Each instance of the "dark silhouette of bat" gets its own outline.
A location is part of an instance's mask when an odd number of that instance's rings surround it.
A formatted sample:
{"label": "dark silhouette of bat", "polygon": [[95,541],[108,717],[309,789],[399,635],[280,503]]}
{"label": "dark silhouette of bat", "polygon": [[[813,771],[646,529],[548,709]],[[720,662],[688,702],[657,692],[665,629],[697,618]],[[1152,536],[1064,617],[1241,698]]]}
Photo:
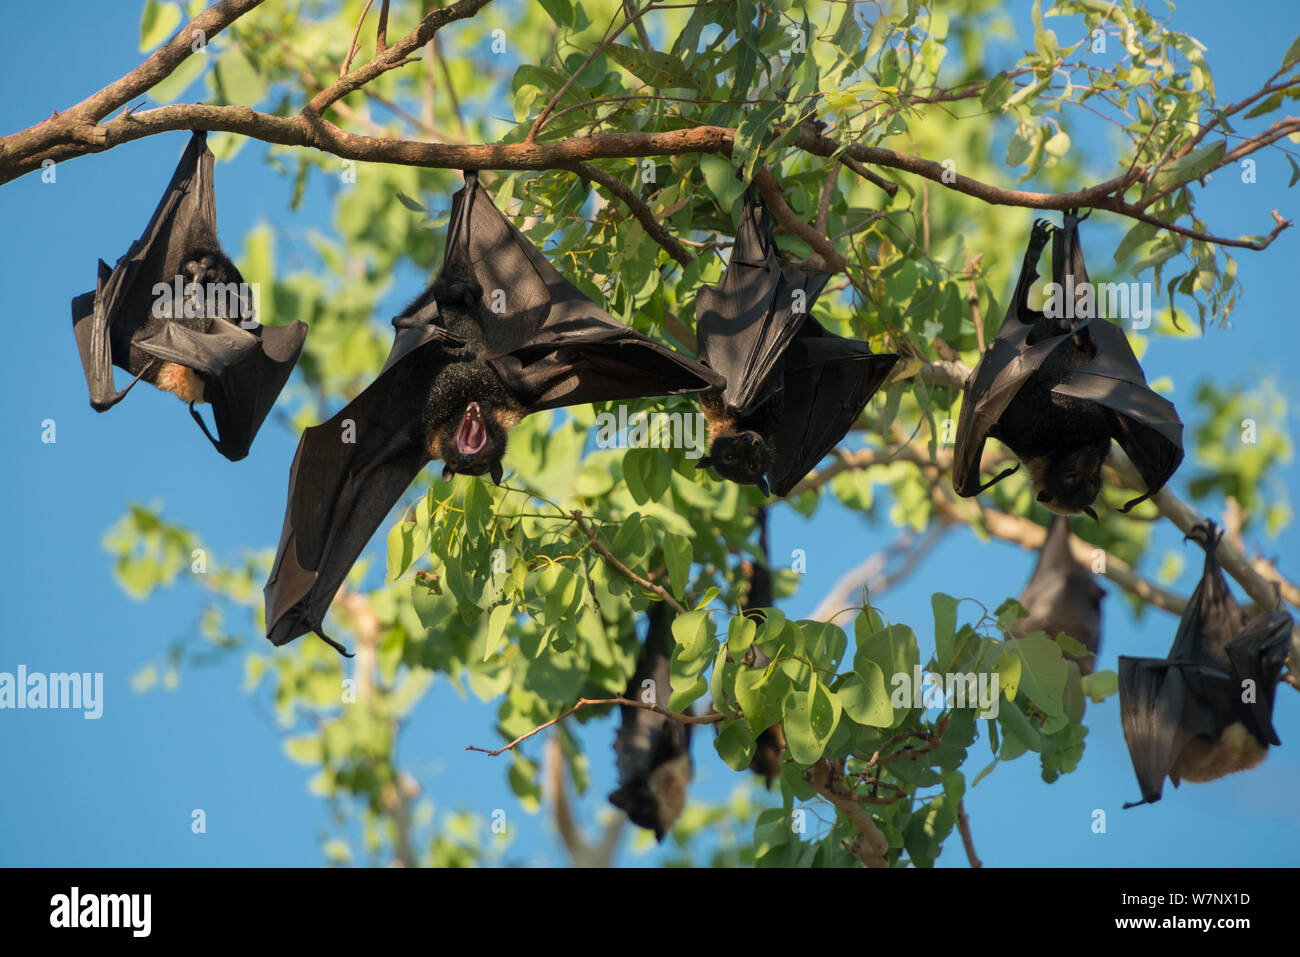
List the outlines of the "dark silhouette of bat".
{"label": "dark silhouette of bat", "polygon": [[[256,324],[249,287],[217,241],[213,154],[206,148],[206,133],[195,132],[141,238],[137,239],[111,270],[101,259],[96,290],[77,296],[72,303],[74,331],[93,407],[102,413],[114,405],[141,379],[188,402],[191,415],[218,451],[233,462],[245,457],[256,434],[288,378],[302,348],[307,328],[300,320],[277,328]],[[193,405],[203,402],[211,404],[218,438],[214,438]],[[114,384],[113,365],[135,376],[120,392]]]}
{"label": "dark silhouette of bat", "polygon": [[727,380],[724,392],[699,397],[710,431],[710,452],[698,460],[697,468],[711,467],[723,478],[784,497],[845,435],[898,360],[896,354],[874,354],[867,343],[830,334],[809,313],[829,277],[788,263],[775,245],[771,215],[751,188],[747,193],[730,259],[718,286],[699,290],[696,311],[701,359]]}
{"label": "dark silhouette of bat", "polygon": [[1040,630],[1053,638],[1062,632],[1086,646],[1091,654],[1082,657],[1066,656],[1077,663],[1082,675],[1093,672],[1101,640],[1101,600],[1107,593],[1096,581],[1092,572],[1073,557],[1069,545],[1069,519],[1057,514],[1051,525],[1030,580],[1018,600],[1029,614],[1015,621],[1011,629],[1018,638]]}
{"label": "dark silhouette of bat", "polygon": [[1027,299],[1044,245],[1053,232],[1053,280],[1067,291],[1083,289],[1089,282],[1078,238],[1078,216],[1066,212],[1063,228],[1054,230],[1046,220],[1036,220],[1013,299],[1000,329],[966,382],[957,432],[952,483],[957,494],[972,497],[1020,468],[1017,464],[981,485],[978,469],[986,437],[994,437],[1010,448],[1028,469],[1039,502],[1058,514],[1096,514],[1091,507],[1101,489],[1102,467],[1112,440],[1118,441],[1142,477],[1147,491],[1123,505],[1125,512],[1163,487],[1183,459],[1182,425],[1172,404],[1151,390],[1121,328],[1100,318],[1052,317],[1029,308]]}
{"label": "dark silhouette of bat", "polygon": [[[692,725],[671,719],[647,709],[620,705],[621,724],[615,740],[619,787],[609,795],[609,801],[624,812],[634,824],[653,831],[660,842],[678,819],[685,805],[687,789],[693,773],[689,750]],[[670,672],[672,616],[664,602],[652,604],[647,614],[648,624],[642,655],[623,697],[667,708],[671,693]]]}
{"label": "dark silhouette of bat", "polygon": [[1124,734],[1143,798],[1124,807],[1159,801],[1165,776],[1177,787],[1182,780],[1205,782],[1257,766],[1265,758],[1268,746],[1281,744],[1271,720],[1275,693],[1286,660],[1293,620],[1285,610],[1266,611],[1249,620],[1230,592],[1214,553],[1221,535],[1209,521],[1188,535],[1206,550],[1204,572],[1183,613],[1167,659],[1119,656],[1119,694]]}
{"label": "dark silhouette of bat", "polygon": [[720,389],[722,378],[699,363],[617,322],[567,281],[494,205],[472,171],[467,173],[464,188],[454,195],[444,259],[437,280],[393,321],[397,333],[389,357],[378,378],[334,417],[304,432],[291,468],[285,518],[279,548],[266,589],[268,639],[279,646],[311,630],[338,648],[321,630],[325,612],[358,556],[398,499],[430,460],[442,459],[444,480],[459,472],[500,479],[508,429],[530,412],[594,402]]}

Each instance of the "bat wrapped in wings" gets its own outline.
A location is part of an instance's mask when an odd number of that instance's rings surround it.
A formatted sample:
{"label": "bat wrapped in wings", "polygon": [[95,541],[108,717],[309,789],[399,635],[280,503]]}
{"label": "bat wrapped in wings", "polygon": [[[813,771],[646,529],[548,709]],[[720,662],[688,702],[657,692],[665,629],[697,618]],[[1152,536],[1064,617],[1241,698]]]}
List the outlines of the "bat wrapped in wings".
{"label": "bat wrapped in wings", "polygon": [[1172,404],[1151,390],[1120,326],[1090,315],[1096,307],[1078,239],[1078,216],[1066,213],[1063,228],[1053,231],[1053,279],[1069,301],[1076,292],[1094,305],[1061,309],[1061,317],[1030,309],[1028,299],[1041,253],[1053,228],[1043,219],[1035,223],[1012,302],[998,334],[966,382],[957,432],[952,483],[957,494],[972,497],[1020,468],[1007,468],[988,482],[980,482],[980,462],[986,438],[992,436],[1011,449],[1028,470],[1039,502],[1060,515],[1084,513],[1096,518],[1092,506],[1101,488],[1103,466],[1112,440],[1118,441],[1143,478],[1147,491],[1123,505],[1125,512],[1162,488],[1183,459],[1182,424]]}
{"label": "bat wrapped in wings", "polygon": [[786,495],[844,437],[899,358],[896,354],[874,354],[867,343],[831,334],[810,316],[810,309],[829,278],[827,274],[803,269],[785,259],[775,245],[771,216],[751,188],[747,193],[730,259],[718,286],[699,291],[696,310],[701,359],[727,380],[723,393],[701,395],[701,408],[709,423],[710,449],[696,467],[711,467],[722,477],[741,484],[755,484],[766,494]]}
{"label": "bat wrapped in wings", "polygon": [[330,420],[304,431],[291,468],[286,512],[278,552],[265,590],[268,638],[278,646],[312,630],[322,637],[323,616],[358,556],[395,503],[429,461],[442,460],[444,480],[456,473],[501,477],[508,430],[528,413],[586,403],[720,389],[722,378],[699,363],[616,321],[567,281],[499,211],[471,171],[454,197],[443,263],[436,281],[393,321],[397,335],[380,376]]}
{"label": "bat wrapped in wings", "polygon": [[[218,451],[233,462],[245,457],[256,434],[288,378],[302,348],[307,327],[299,321],[280,327],[263,327],[256,322],[249,287],[217,241],[213,159],[204,133],[195,131],[143,235],[111,269],[101,260],[97,288],[72,300],[74,331],[93,407],[102,413],[114,405],[141,379],[188,402],[193,418]],[[193,405],[210,403],[218,438],[214,438]],[[114,385],[114,365],[134,375],[133,381],[120,391]]]}
{"label": "bat wrapped in wings", "polygon": [[1266,611],[1249,620],[1230,592],[1215,554],[1221,534],[1208,522],[1193,529],[1192,536],[1206,551],[1203,575],[1184,610],[1167,659],[1119,656],[1119,698],[1124,734],[1143,798],[1124,807],[1159,801],[1166,776],[1177,787],[1182,780],[1205,782],[1257,766],[1265,758],[1269,745],[1281,744],[1272,722],[1273,702],[1288,651],[1294,621],[1285,610]]}
{"label": "bat wrapped in wings", "polygon": [[1101,638],[1101,601],[1107,593],[1096,581],[1092,572],[1073,557],[1069,545],[1069,519],[1059,515],[1054,517],[1030,580],[1018,600],[1028,613],[1013,624],[1012,630],[1019,638],[1039,630],[1051,637],[1064,633],[1084,645],[1089,651],[1088,656],[1072,658],[1078,665],[1082,675],[1093,672]]}
{"label": "bat wrapped in wings", "polygon": [[[621,704],[619,730],[615,741],[619,787],[609,795],[610,802],[622,810],[634,824],[653,831],[659,841],[671,830],[685,806],[687,791],[693,773],[689,750],[692,726],[646,709]],[[670,673],[672,616],[664,602],[656,602],[649,608],[647,632],[642,654],[624,695],[628,699],[666,707],[671,693]]]}

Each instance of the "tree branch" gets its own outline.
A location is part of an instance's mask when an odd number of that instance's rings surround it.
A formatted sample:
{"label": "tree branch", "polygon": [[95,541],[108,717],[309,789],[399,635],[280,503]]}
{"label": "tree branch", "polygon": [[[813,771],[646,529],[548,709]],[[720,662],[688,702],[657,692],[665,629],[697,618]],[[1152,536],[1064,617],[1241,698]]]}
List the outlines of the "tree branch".
{"label": "tree branch", "polygon": [[606,548],[598,539],[596,535],[584,521],[580,510],[572,510],[570,514],[590,543],[592,548],[608,563],[632,582],[656,594],[678,614],[685,614],[686,610],[666,589],[632,571]]}

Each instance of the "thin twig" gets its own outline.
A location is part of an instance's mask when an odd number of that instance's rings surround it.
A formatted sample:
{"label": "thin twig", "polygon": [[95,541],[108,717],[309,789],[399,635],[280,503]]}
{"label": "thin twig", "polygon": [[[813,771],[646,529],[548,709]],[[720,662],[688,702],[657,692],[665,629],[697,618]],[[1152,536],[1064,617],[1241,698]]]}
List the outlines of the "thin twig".
{"label": "thin twig", "polygon": [[678,614],[685,614],[687,610],[663,587],[639,575],[630,569],[607,549],[585,522],[581,510],[572,510],[570,514],[593,548],[608,563],[632,582],[655,593]]}

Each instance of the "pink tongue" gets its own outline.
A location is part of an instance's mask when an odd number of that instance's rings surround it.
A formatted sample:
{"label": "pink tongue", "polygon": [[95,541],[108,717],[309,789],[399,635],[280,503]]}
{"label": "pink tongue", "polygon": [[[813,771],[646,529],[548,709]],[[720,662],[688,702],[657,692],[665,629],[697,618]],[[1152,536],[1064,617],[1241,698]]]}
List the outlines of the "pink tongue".
{"label": "pink tongue", "polygon": [[474,455],[481,451],[486,443],[486,433],[481,421],[471,416],[467,416],[463,421],[457,437],[457,449],[461,454]]}

